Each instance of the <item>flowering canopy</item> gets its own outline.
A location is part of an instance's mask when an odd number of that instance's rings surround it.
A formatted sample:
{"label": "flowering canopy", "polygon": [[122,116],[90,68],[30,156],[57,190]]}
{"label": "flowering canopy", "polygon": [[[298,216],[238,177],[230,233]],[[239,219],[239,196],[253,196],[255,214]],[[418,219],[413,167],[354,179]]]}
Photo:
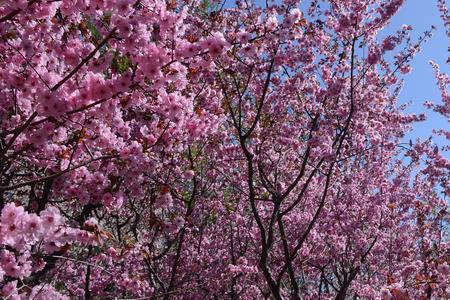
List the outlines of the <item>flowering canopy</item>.
{"label": "flowering canopy", "polygon": [[[311,0],[301,6],[294,0],[262,5],[239,0],[231,7],[210,1],[112,0],[3,0],[0,7],[0,294],[6,299],[396,299],[445,299],[450,297],[450,268],[449,213],[446,199],[450,194],[450,162],[431,138],[403,143],[404,134],[426,115],[407,114],[397,102],[402,76],[411,71],[410,62],[432,31],[428,31],[416,42],[409,37],[412,27],[404,26],[395,33],[382,39],[377,36],[405,1],[401,0]],[[440,72],[437,64],[433,63],[444,104],[426,104],[447,119],[450,115],[449,76]],[[446,28],[450,27],[450,16],[443,0],[438,3]],[[436,128],[435,133],[450,140],[449,128]]]}

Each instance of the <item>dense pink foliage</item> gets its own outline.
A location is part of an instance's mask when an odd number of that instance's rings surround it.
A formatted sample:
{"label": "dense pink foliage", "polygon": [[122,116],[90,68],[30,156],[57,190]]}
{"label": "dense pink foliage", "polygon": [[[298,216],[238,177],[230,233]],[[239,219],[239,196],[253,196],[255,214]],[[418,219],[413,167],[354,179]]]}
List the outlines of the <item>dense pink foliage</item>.
{"label": "dense pink foliage", "polygon": [[[409,37],[412,28],[406,25],[384,39],[377,36],[405,1],[401,0],[312,0],[300,5],[294,0],[258,5],[243,0],[227,6],[210,1],[112,0],[5,0],[0,5],[0,295],[6,299],[372,299],[450,299],[450,254],[448,197],[450,193],[450,162],[444,153],[450,146],[438,147],[430,136],[404,144],[404,135],[426,117],[408,114],[397,103],[402,77],[411,71],[410,62],[431,33],[427,32],[416,42]],[[440,72],[437,63],[432,63],[442,95],[442,103],[426,105],[450,120],[450,76]],[[450,17],[444,1],[437,1],[450,38]],[[450,131],[444,126],[434,132],[450,142]]]}

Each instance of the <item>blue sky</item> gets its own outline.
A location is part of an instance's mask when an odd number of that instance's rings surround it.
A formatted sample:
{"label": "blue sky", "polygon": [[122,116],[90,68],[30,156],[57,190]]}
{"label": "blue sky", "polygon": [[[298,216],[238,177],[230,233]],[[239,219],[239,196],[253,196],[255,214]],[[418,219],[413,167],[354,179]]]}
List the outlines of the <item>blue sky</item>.
{"label": "blue sky", "polygon": [[[446,35],[444,27],[436,4],[436,0],[406,0],[406,2],[384,31],[382,35],[394,32],[404,24],[413,26],[413,37],[417,40],[420,35],[434,25],[436,28],[432,37],[423,45],[422,50],[414,59],[412,63],[413,70],[410,74],[406,75],[404,86],[400,95],[400,103],[412,102],[407,111],[416,113],[425,112],[427,115],[427,121],[416,124],[412,132],[407,136],[407,140],[418,137],[425,138],[429,136],[433,128],[444,128],[449,129],[449,122],[437,114],[425,109],[422,104],[428,100],[438,103],[441,103],[440,94],[434,78],[434,72],[429,63],[431,59],[440,65],[442,71],[450,71],[448,66],[445,63],[449,54],[447,50],[449,46],[449,40]],[[446,142],[442,139],[436,140],[441,146]]]}

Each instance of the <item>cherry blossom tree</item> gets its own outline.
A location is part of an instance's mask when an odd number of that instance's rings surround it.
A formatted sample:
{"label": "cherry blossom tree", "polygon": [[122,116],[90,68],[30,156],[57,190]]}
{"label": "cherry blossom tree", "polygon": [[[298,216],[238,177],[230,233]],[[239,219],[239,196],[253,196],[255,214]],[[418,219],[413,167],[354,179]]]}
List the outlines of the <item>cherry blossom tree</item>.
{"label": "cherry blossom tree", "polygon": [[[291,1],[256,3],[238,0],[234,5],[214,1],[104,0],[4,0],[0,5],[0,292],[4,299],[397,299],[445,299],[450,297],[449,182],[450,161],[445,156],[448,146],[438,147],[431,136],[405,144],[405,134],[427,117],[423,114],[407,114],[398,101],[403,76],[411,71],[410,63],[432,33],[432,28],[417,40],[410,38],[411,27],[405,25],[387,38],[379,35],[405,1],[401,0],[367,0]],[[426,104],[449,120],[449,78],[433,63],[444,104]],[[445,1],[437,2],[447,29],[450,23]],[[435,129],[435,134],[450,140],[448,128]]]}

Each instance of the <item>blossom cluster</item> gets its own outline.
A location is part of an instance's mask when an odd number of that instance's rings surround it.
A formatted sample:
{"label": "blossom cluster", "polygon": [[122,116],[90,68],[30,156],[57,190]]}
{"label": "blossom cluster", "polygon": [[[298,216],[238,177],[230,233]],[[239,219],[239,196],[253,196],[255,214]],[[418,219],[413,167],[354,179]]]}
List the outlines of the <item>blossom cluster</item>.
{"label": "blossom cluster", "polygon": [[[18,279],[23,280],[32,274],[40,271],[45,268],[46,262],[41,258],[44,256],[50,256],[56,253],[61,254],[65,252],[70,245],[77,243],[83,245],[95,245],[98,241],[96,235],[92,232],[67,226],[66,222],[56,207],[50,206],[40,212],[39,215],[35,213],[28,213],[23,206],[17,206],[13,203],[7,203],[1,211],[0,222],[0,281],[4,281],[9,282],[2,288],[2,296],[11,299],[20,299],[17,284]],[[43,296],[39,296],[43,299],[51,299],[42,297],[49,297],[53,294],[59,299],[64,299],[59,294],[50,287],[42,290]],[[36,286],[29,296],[33,295],[37,297],[42,287]]]}
{"label": "blossom cluster", "polygon": [[[6,1],[0,3],[0,296],[9,299],[279,299],[384,299],[446,299],[450,297],[449,213],[446,198],[449,194],[449,161],[433,137],[404,143],[404,136],[426,116],[407,113],[399,95],[403,75],[412,71],[411,61],[432,32],[413,40],[411,26],[404,25],[393,34],[382,38],[380,33],[405,1],[369,0],[310,1],[284,0],[260,4],[240,0],[231,6],[213,1],[112,0]],[[444,103],[426,105],[445,118],[449,117],[449,77],[433,64]],[[447,27],[448,12],[444,1],[437,1]],[[449,139],[447,128],[436,128],[434,135]]]}

